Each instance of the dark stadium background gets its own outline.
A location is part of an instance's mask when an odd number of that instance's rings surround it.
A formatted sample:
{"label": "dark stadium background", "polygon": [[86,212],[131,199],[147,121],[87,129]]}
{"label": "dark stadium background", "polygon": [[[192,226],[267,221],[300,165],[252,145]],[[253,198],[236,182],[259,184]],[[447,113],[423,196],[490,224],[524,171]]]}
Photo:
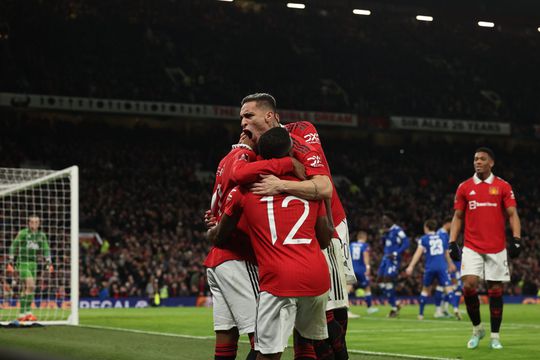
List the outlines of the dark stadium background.
{"label": "dark stadium background", "polygon": [[[282,1],[71,1],[0,1],[0,166],[5,167],[34,167],[59,169],[76,164],[80,167],[80,227],[98,232],[111,246],[81,246],[80,297],[145,297],[166,286],[170,297],[209,295],[202,262],[210,246],[204,236],[203,212],[209,205],[216,164],[239,136],[239,121],[233,116],[203,116],[185,111],[166,115],[135,110],[138,102],[161,102],[230,107],[238,107],[243,96],[255,92],[269,92],[277,98],[279,109],[346,114],[357,119],[353,126],[316,124],[348,215],[351,234],[364,228],[374,249],[373,265],[378,266],[382,249],[378,233],[382,210],[394,210],[411,240],[420,234],[423,221],[428,218],[442,219],[452,214],[452,197],[459,182],[473,174],[472,155],[479,145],[491,146],[497,154],[495,173],[512,183],[518,200],[525,251],[513,264],[512,281],[504,288],[507,295],[536,295],[540,284],[539,213],[540,87],[540,3],[533,1],[453,1],[445,4],[435,1],[306,1],[306,10],[288,9]],[[394,122],[395,117],[408,117],[420,125],[426,118],[431,120],[431,129],[398,129]],[[399,281],[399,295],[414,295],[420,291],[420,276]],[[459,119],[475,125],[467,132],[436,131],[437,126],[457,124]],[[353,16],[353,8],[372,10],[371,16]],[[414,17],[420,14],[434,16],[434,22],[419,22]],[[484,132],[509,125],[509,133],[493,134]],[[479,20],[496,22],[493,28],[478,27]],[[131,100],[116,107],[109,104],[111,99]],[[402,263],[406,265],[415,248],[413,244]],[[93,102],[88,109],[78,105]]]}

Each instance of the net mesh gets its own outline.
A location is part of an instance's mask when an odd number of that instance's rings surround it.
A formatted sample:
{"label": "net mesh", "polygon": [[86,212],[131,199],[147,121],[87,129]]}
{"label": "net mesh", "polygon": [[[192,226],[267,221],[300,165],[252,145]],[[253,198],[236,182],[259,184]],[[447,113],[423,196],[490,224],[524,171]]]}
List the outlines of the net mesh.
{"label": "net mesh", "polygon": [[[67,321],[71,313],[71,234],[71,185],[69,172],[64,173],[46,170],[0,168],[0,259],[2,265],[0,271],[1,282],[0,297],[1,304],[0,321],[7,322],[17,319],[31,321],[48,322]],[[43,232],[45,236],[29,228],[29,219],[39,217],[39,231]],[[48,263],[46,247],[43,243],[43,238],[48,243],[51,263]],[[29,313],[36,318],[28,319]],[[20,241],[14,242],[17,237]]]}

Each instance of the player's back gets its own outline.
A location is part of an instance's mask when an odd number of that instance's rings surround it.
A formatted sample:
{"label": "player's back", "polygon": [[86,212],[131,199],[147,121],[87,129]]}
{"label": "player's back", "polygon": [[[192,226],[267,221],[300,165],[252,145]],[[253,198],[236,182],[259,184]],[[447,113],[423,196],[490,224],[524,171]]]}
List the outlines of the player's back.
{"label": "player's back", "polygon": [[366,265],[364,261],[364,253],[368,250],[368,246],[369,247],[367,243],[357,242],[352,242],[350,245],[350,252],[354,270],[357,272],[360,270],[365,270]]}
{"label": "player's back", "polygon": [[425,250],[425,254],[426,258],[425,263],[425,270],[443,270],[447,269],[446,252],[448,248],[448,241],[446,241],[437,234],[433,233],[434,234],[427,234],[421,237],[420,243]]}
{"label": "player's back", "polygon": [[250,236],[259,266],[260,285],[261,291],[266,291],[274,295],[294,297],[301,296],[316,296],[328,291],[330,284],[327,264],[316,237],[315,228],[317,217],[325,217],[324,206],[321,201],[309,201],[285,194],[262,197],[246,192],[243,210],[250,228]]}

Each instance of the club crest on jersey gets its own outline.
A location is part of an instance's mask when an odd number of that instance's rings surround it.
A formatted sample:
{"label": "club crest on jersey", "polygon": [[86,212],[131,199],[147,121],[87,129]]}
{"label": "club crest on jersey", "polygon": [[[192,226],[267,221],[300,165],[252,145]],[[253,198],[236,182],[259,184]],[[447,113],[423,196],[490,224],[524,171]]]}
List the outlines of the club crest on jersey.
{"label": "club crest on jersey", "polygon": [[499,187],[496,187],[492,186],[488,188],[490,189],[488,190],[490,195],[498,195],[499,193]]}
{"label": "club crest on jersey", "polygon": [[37,243],[33,241],[28,241],[27,246],[28,249],[35,250],[39,250],[39,246],[38,243]]}
{"label": "club crest on jersey", "polygon": [[309,157],[307,160],[311,162],[310,165],[312,167],[323,167],[323,165],[320,156],[316,155]]}
{"label": "club crest on jersey", "polygon": [[305,135],[304,134],[304,138],[308,144],[320,144],[320,141],[318,133],[309,133]]}

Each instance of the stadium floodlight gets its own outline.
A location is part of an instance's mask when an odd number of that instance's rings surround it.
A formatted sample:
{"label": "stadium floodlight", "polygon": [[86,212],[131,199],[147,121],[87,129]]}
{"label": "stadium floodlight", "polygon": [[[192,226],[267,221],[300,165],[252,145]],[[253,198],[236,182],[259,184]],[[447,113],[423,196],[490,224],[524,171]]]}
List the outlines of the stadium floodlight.
{"label": "stadium floodlight", "polygon": [[78,167],[74,166],[60,171],[31,169],[0,168],[0,213],[2,217],[0,224],[0,259],[2,259],[0,275],[2,284],[0,300],[0,323],[7,324],[17,320],[48,325],[78,325],[79,281],[79,268]]}
{"label": "stadium floodlight", "polygon": [[359,9],[355,9],[354,8],[353,13],[357,15],[362,15],[367,16],[371,15],[371,11],[369,10]]}
{"label": "stadium floodlight", "polygon": [[287,3],[287,7],[289,8],[298,9],[305,9],[305,4],[299,3]]}
{"label": "stadium floodlight", "polygon": [[433,21],[433,17],[432,16],[418,15],[416,16],[416,20],[421,21],[431,22]]}
{"label": "stadium floodlight", "polygon": [[537,28],[538,32],[540,32],[540,27]]}
{"label": "stadium floodlight", "polygon": [[235,0],[219,0],[217,1],[228,2],[232,2]]}
{"label": "stadium floodlight", "polygon": [[483,27],[493,28],[496,25],[492,22],[484,21],[478,21],[478,26]]}

